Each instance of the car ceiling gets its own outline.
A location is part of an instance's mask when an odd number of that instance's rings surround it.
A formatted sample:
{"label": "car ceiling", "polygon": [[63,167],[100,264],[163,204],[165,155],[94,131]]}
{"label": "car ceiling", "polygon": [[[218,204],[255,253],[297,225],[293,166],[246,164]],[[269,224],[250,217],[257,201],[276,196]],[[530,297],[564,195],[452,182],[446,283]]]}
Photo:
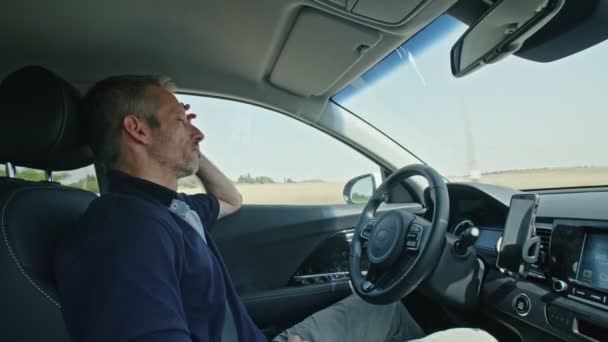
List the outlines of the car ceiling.
{"label": "car ceiling", "polygon": [[[163,73],[173,78],[182,92],[216,95],[252,102],[295,115],[314,116],[320,112],[329,97],[341,89],[450,7],[456,0],[431,0],[379,1],[378,5],[404,3],[415,11],[404,14],[403,22],[385,23],[349,13],[331,0],[325,2],[294,0],[177,0],[172,1],[140,0],[72,1],[68,0],[42,1],[4,1],[0,6],[0,39],[3,47],[0,56],[0,78],[26,64],[37,64],[53,70],[84,91],[96,81],[110,75],[129,73]],[[358,56],[357,48],[360,44],[374,44]],[[297,39],[288,42],[292,32],[297,33]],[[301,78],[306,78],[305,87],[298,85]],[[331,81],[327,74],[336,76]],[[315,64],[305,65],[311,59]],[[345,57],[343,61],[333,56]],[[291,46],[288,52],[284,46]]]}
{"label": "car ceiling", "polygon": [[[450,13],[466,23],[479,16],[490,4],[486,0],[461,0],[455,7],[456,0],[178,0],[171,1],[139,0],[72,1],[68,0],[13,0],[0,3],[0,78],[27,64],[37,64],[53,70],[84,91],[97,80],[114,74],[161,73],[174,78],[181,92],[233,98],[275,109],[310,122],[316,122],[329,98],[366,71],[437,17],[450,9]],[[547,61],[559,58],[558,49],[540,49],[539,43],[555,41],[553,31],[561,33],[566,26],[560,24],[557,30],[547,29],[543,40],[535,44],[526,58]],[[584,14],[606,6],[590,0],[594,4]],[[569,6],[584,7],[576,1],[568,1]],[[576,19],[589,17],[578,13]]]}

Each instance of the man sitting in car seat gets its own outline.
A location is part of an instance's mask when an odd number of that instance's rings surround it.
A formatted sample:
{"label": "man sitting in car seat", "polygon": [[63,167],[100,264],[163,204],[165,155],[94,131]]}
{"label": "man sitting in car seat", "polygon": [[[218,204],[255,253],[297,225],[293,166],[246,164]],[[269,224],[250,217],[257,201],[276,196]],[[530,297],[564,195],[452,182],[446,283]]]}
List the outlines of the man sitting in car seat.
{"label": "man sitting in car seat", "polygon": [[[196,115],[188,112],[189,106],[179,102],[172,93],[173,87],[169,80],[152,76],[116,76],[99,81],[85,96],[83,108],[87,123],[90,143],[100,163],[107,168],[108,190],[92,203],[74,231],[63,241],[58,250],[55,268],[63,313],[68,330],[75,341],[137,341],[158,342],[223,341],[268,341],[248,314],[233,285],[226,267],[210,233],[216,220],[236,212],[241,207],[242,197],[234,185],[198,148],[205,135],[191,123]],[[368,304],[354,295],[320,312],[275,337],[273,341],[404,341],[423,337],[424,333],[400,302],[383,306]],[[205,186],[206,194],[187,195],[176,192],[178,179],[195,174]],[[468,331],[465,333],[487,337],[483,332]]]}

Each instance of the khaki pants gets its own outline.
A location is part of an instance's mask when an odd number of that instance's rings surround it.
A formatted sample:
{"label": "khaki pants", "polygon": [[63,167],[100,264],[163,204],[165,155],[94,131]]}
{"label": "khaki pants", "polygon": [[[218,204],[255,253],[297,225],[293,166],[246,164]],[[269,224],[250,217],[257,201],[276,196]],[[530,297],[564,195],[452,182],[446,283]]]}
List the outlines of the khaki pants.
{"label": "khaki pants", "polygon": [[327,308],[316,313],[283,332],[272,340],[275,342],[285,342],[289,336],[294,335],[300,336],[303,341],[314,342],[366,341],[373,342],[401,342],[423,337],[424,333],[420,327],[411,316],[403,304],[399,302],[387,305],[375,305],[367,303],[354,294]]}
{"label": "khaki pants", "polygon": [[475,329],[452,329],[439,332],[426,336],[422,330],[401,302],[385,305],[375,305],[367,303],[355,295],[351,296],[329,307],[314,314],[303,321],[284,331],[273,339],[273,342],[284,342],[292,335],[298,335],[303,341],[312,342],[402,342],[416,340],[428,342],[451,341],[485,342],[496,341],[492,336],[483,331]]}

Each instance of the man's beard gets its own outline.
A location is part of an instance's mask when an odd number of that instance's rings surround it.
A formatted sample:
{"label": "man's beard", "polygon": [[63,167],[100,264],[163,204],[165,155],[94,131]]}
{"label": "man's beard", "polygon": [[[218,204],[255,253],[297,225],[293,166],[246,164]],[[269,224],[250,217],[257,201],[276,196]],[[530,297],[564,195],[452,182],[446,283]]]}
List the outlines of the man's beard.
{"label": "man's beard", "polygon": [[179,169],[176,174],[178,179],[188,177],[193,175],[198,171],[199,167],[199,160],[196,158],[192,158],[184,167]]}

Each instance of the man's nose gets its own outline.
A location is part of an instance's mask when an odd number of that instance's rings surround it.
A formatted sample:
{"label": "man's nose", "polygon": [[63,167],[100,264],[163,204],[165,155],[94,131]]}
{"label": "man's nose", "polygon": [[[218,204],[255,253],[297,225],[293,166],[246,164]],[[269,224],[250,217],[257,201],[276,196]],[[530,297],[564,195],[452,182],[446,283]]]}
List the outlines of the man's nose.
{"label": "man's nose", "polygon": [[198,143],[202,141],[205,137],[205,135],[196,127],[192,125],[193,132],[193,136],[196,143]]}

